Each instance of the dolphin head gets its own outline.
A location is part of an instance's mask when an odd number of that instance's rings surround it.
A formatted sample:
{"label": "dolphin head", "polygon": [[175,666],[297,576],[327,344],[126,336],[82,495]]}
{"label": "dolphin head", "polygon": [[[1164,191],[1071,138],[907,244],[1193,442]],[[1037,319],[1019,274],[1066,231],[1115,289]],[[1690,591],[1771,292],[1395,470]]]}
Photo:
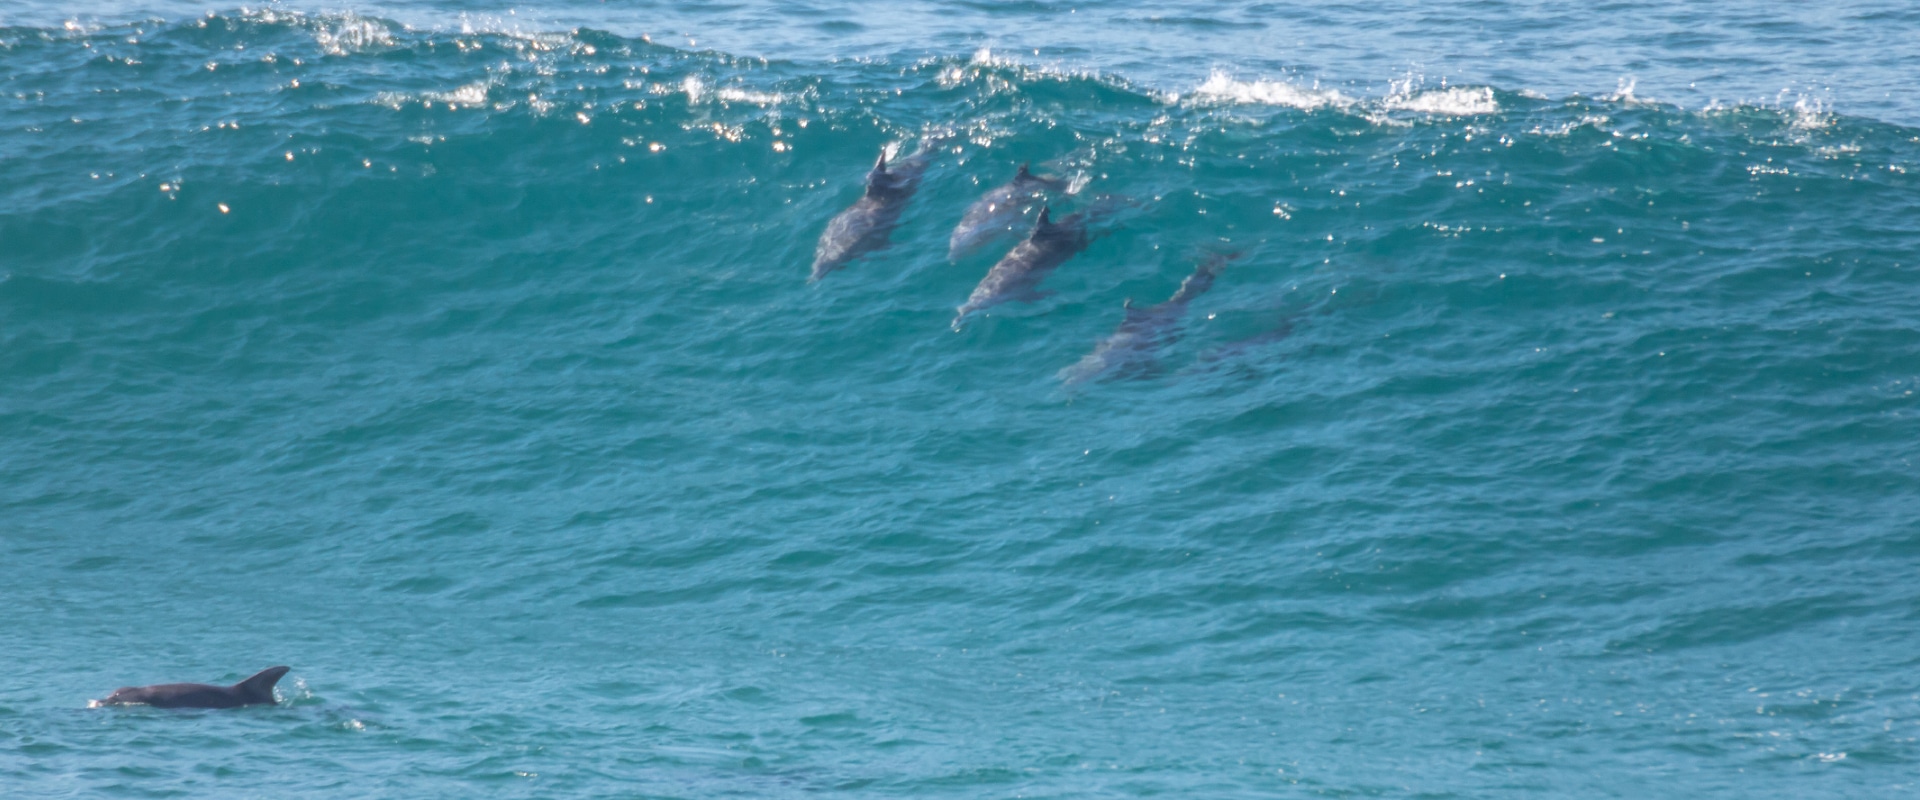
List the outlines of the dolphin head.
{"label": "dolphin head", "polygon": [[122,687],[112,692],[105,698],[99,700],[91,701],[90,705],[97,707],[103,705],[118,705],[135,704],[144,702],[143,695],[143,687]]}

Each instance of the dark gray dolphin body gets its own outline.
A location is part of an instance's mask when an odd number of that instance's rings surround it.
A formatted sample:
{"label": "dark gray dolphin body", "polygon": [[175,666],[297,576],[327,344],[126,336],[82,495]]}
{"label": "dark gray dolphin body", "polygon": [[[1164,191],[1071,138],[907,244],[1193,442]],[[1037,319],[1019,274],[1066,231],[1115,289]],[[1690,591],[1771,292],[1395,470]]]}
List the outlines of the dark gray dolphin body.
{"label": "dark gray dolphin body", "polygon": [[118,705],[141,704],[162,708],[229,708],[260,704],[275,704],[274,686],[291,669],[286,666],[274,666],[231,686],[184,683],[119,688],[103,700],[95,701],[96,705]]}
{"label": "dark gray dolphin body", "polygon": [[1240,357],[1257,349],[1289,338],[1293,332],[1295,322],[1293,318],[1284,319],[1274,328],[1262,333],[1229,342],[1202,353],[1198,358],[1200,367],[1214,367],[1220,364]]}
{"label": "dark gray dolphin body", "polygon": [[1048,274],[1087,246],[1089,239],[1084,212],[1069,215],[1058,222],[1051,221],[1049,208],[1043,207],[1029,236],[996,263],[958,310],[952,326],[958,331],[970,315],[1005,302],[1030,300],[1041,296],[1036,287]]}
{"label": "dark gray dolphin body", "polygon": [[818,280],[830,272],[840,269],[859,256],[888,247],[891,234],[907,204],[917,190],[923,173],[931,161],[935,140],[927,139],[914,154],[889,166],[884,149],[867,176],[865,193],[854,204],[837,215],[829,222],[818,243],[810,280]]}
{"label": "dark gray dolphin body", "polygon": [[1027,164],[1022,164],[1012,180],[987,192],[970,205],[950,236],[949,260],[957,261],[996,239],[1008,235],[1017,230],[1023,216],[1049,192],[1066,190],[1068,182],[1058,177],[1032,175]]}
{"label": "dark gray dolphin body", "polygon": [[1078,362],[1060,371],[1059,378],[1069,387],[1095,380],[1106,380],[1148,376],[1157,371],[1160,351],[1178,339],[1180,323],[1192,301],[1211,287],[1216,277],[1233,256],[1217,256],[1202,263],[1167,301],[1145,309],[1135,307],[1129,300],[1125,308],[1125,318],[1115,331]]}

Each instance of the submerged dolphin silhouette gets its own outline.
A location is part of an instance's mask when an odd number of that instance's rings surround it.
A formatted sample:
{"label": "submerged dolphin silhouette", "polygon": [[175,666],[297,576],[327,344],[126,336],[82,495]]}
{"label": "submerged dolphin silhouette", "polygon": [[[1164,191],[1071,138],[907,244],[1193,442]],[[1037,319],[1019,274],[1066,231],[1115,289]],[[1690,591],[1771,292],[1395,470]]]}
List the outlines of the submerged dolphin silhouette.
{"label": "submerged dolphin silhouette", "polygon": [[816,281],[865,254],[885,248],[908,202],[912,198],[940,140],[936,137],[927,137],[913,155],[896,161],[890,170],[885,150],[881,152],[874,166],[867,175],[865,192],[861,198],[830,220],[818,243],[810,277],[810,281]]}
{"label": "submerged dolphin silhouette", "polygon": [[958,309],[952,324],[955,331],[960,330],[969,316],[988,308],[1010,301],[1024,301],[1041,297],[1036,287],[1051,272],[1087,246],[1089,242],[1085,212],[1074,213],[1055,223],[1050,218],[1050,208],[1043,207],[1029,236],[995,264]]}
{"label": "submerged dolphin silhouette", "polygon": [[1114,332],[1077,363],[1061,370],[1057,375],[1069,388],[1089,381],[1149,376],[1157,371],[1160,351],[1178,340],[1180,323],[1192,301],[1210,288],[1227,263],[1237,258],[1239,254],[1224,254],[1212,257],[1201,263],[1167,301],[1144,309],[1134,306],[1130,299],[1125,306],[1125,318]]}
{"label": "submerged dolphin silhouette", "polygon": [[291,668],[287,666],[273,666],[231,686],[185,683],[163,684],[140,687],[124,687],[116,690],[106,698],[94,702],[96,706],[141,704],[162,708],[229,708],[260,704],[275,704],[274,686]]}
{"label": "submerged dolphin silhouette", "polygon": [[1281,320],[1272,328],[1264,332],[1222,344],[1199,355],[1194,369],[1214,368],[1223,362],[1238,358],[1258,348],[1284,340],[1291,336],[1294,330],[1298,317],[1288,317]]}
{"label": "submerged dolphin silhouette", "polygon": [[1022,217],[1049,192],[1066,190],[1068,186],[1066,179],[1050,176],[1037,176],[1031,173],[1028,164],[1022,164],[1012,180],[985,193],[968,208],[950,236],[949,261],[957,261],[993,241],[1014,232]]}

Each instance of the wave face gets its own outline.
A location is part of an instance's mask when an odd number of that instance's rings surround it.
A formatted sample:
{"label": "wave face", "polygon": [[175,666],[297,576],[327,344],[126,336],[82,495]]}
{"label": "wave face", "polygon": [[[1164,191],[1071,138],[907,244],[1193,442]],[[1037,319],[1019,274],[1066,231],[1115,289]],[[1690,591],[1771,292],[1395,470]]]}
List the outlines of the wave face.
{"label": "wave face", "polygon": [[[1807,102],[1682,108],[1618,93],[1551,97],[1499,85],[1401,82],[1376,92],[1224,71],[1182,86],[1136,85],[1119,73],[1035,67],[988,51],[926,58],[762,61],[596,31],[416,30],[382,18],[269,10],[100,27],[0,28],[0,596],[11,618],[0,630],[0,781],[34,795],[883,797],[1074,796],[1898,796],[1920,761],[1914,449],[1920,364],[1920,131]],[[968,206],[1025,162],[1074,184],[1058,207],[1112,212],[1032,300],[995,306],[956,333],[948,322],[1010,241],[949,263],[949,234]],[[886,246],[811,284],[808,268],[826,221],[854,202],[876,153],[946,134]],[[238,679],[276,663],[293,664],[280,707],[214,715],[80,709],[121,684]],[[1225,262],[1215,281],[1114,371],[1062,383],[1136,309],[1164,302],[1200,263]]]}

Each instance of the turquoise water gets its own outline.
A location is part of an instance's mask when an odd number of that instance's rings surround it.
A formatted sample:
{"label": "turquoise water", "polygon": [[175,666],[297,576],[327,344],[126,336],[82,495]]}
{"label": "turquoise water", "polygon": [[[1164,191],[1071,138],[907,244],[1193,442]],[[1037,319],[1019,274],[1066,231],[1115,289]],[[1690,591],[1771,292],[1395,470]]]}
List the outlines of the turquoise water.
{"label": "turquoise water", "polygon": [[[644,6],[577,29],[450,5],[398,4],[383,15],[230,9],[153,18],[7,19],[0,45],[0,609],[0,788],[21,797],[1905,797],[1920,775],[1920,474],[1912,464],[1920,342],[1920,103],[1885,93],[1917,54],[1846,41],[1912,41],[1920,21],[1899,9],[1753,22],[1773,38],[1640,43],[1668,60],[1587,75],[1522,13],[1491,39],[1532,43],[1496,58],[1382,62],[1370,76],[1336,36],[1427,42],[1420,19],[1320,8],[1330,27],[1276,64],[1235,58],[1285,29],[1190,20],[1123,47],[1132,7],[971,4],[917,35],[826,5],[796,32],[751,25],[760,5],[658,9],[679,39],[630,27]],[[955,333],[951,316],[1010,243],[949,263],[947,238],[966,207],[1026,160],[1077,183],[1062,209],[1117,195],[1129,204],[1029,302],[998,306]],[[950,131],[887,247],[811,284],[808,269],[825,222],[854,201],[877,152]],[[1142,374],[1066,387],[1058,375],[1211,256],[1238,253]],[[238,680],[270,664],[291,664],[279,706],[218,712],[86,708],[123,684]],[[1084,12],[1083,53],[1025,46],[1020,33],[1066,41]],[[1770,55],[1769,67],[1705,83],[1688,75]]]}

